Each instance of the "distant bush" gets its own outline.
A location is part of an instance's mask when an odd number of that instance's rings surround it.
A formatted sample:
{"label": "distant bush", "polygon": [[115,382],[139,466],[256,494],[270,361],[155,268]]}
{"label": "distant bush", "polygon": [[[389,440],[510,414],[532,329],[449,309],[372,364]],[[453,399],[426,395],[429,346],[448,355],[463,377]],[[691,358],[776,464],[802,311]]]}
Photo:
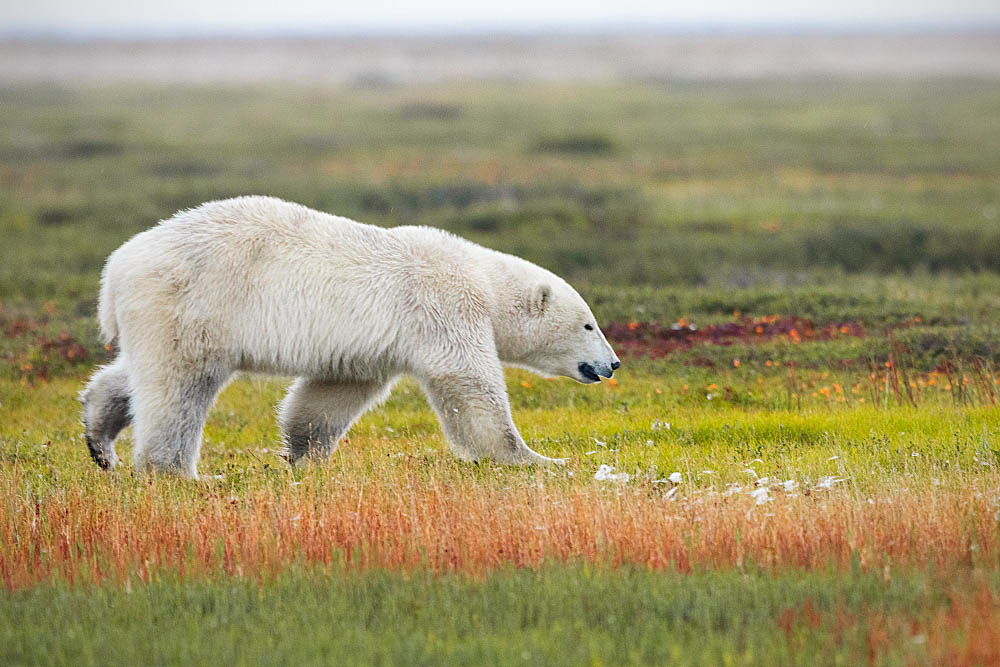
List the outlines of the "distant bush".
{"label": "distant bush", "polygon": [[400,85],[398,80],[390,74],[386,72],[378,71],[372,71],[359,73],[351,82],[351,87],[362,90],[374,90],[376,91],[393,89]]}
{"label": "distant bush", "polygon": [[573,134],[562,136],[545,136],[536,140],[533,146],[533,152],[546,152],[576,154],[604,154],[614,152],[617,148],[616,142],[609,137],[599,133],[591,133],[587,134]]}
{"label": "distant bush", "polygon": [[910,329],[903,329],[893,333],[900,347],[910,358],[909,362],[928,367],[948,363],[955,359],[972,359],[977,358],[994,362],[1000,362],[1000,331],[993,326],[948,326]]}
{"label": "distant bush", "polygon": [[442,120],[447,120],[456,118],[461,115],[462,109],[458,105],[452,104],[428,102],[417,102],[405,104],[400,106],[398,112],[404,118],[411,119],[424,118]]}
{"label": "distant bush", "polygon": [[806,265],[835,265],[852,272],[863,271],[888,272],[923,268],[933,271],[951,270],[955,271],[978,270],[1000,271],[1000,228],[966,228],[947,225],[927,225],[895,220],[853,220],[849,221],[837,221],[830,225],[806,230],[801,240]]}
{"label": "distant bush", "polygon": [[219,167],[203,160],[188,159],[190,160],[165,160],[153,162],[148,168],[150,174],[161,177],[176,178],[187,178],[212,176],[220,171]]}
{"label": "distant bush", "polygon": [[58,207],[46,208],[39,210],[36,214],[35,219],[38,224],[44,226],[49,226],[60,225],[80,219],[77,211],[69,208]]}
{"label": "distant bush", "polygon": [[547,212],[559,218],[584,216],[589,224],[615,236],[631,237],[635,227],[645,220],[648,206],[638,189],[604,186],[588,186],[574,183],[556,184],[515,184],[498,186],[480,182],[464,182],[436,184],[418,184],[392,182],[384,184],[345,187],[330,191],[330,210],[346,210],[368,221],[371,214],[382,217],[385,224],[418,223],[457,229],[467,227],[483,232],[494,232],[512,227],[500,220],[520,216],[526,211],[530,213]]}
{"label": "distant bush", "polygon": [[520,208],[515,204],[493,203],[472,207],[455,217],[444,226],[457,231],[465,230],[478,233],[507,235],[533,230],[537,231],[543,228],[553,231],[584,231],[590,228],[591,224],[585,212],[579,207],[565,201],[555,201],[546,203],[534,203]]}
{"label": "distant bush", "polygon": [[372,184],[345,188],[349,206],[358,210],[382,215],[408,218],[407,222],[413,222],[412,218],[433,210],[444,209],[461,210],[477,204],[497,201],[503,198],[504,190],[481,182],[459,182],[448,184],[421,185],[400,183]]}
{"label": "distant bush", "polygon": [[124,146],[116,142],[104,140],[74,140],[65,142],[58,146],[57,152],[67,158],[86,158],[98,156],[113,155],[120,153],[124,150]]}

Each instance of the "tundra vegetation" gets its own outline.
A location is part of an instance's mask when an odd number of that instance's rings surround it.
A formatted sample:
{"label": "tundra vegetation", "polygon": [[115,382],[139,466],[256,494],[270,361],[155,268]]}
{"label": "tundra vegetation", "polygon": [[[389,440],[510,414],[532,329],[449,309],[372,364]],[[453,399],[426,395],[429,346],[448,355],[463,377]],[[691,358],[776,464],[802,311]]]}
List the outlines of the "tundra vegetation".
{"label": "tundra vegetation", "polygon": [[[0,89],[0,658],[3,664],[491,663],[558,664],[994,664],[1000,660],[1000,320],[1000,87],[992,80],[931,79],[803,80],[697,83],[644,82],[616,85],[485,83],[335,88],[9,85]],[[588,300],[624,364],[612,380],[591,387],[510,370],[507,377],[516,422],[535,451],[569,460],[563,468],[514,468],[459,462],[447,450],[436,420],[415,383],[402,382],[385,406],[363,417],[328,463],[291,469],[280,459],[274,410],[287,381],[244,376],[223,392],[207,423],[199,482],[96,468],[86,453],[76,396],[91,369],[113,356],[99,341],[93,314],[101,262],[122,241],[182,207],[244,193],[266,193],[377,224],[428,224],[530,259],[569,279]]]}

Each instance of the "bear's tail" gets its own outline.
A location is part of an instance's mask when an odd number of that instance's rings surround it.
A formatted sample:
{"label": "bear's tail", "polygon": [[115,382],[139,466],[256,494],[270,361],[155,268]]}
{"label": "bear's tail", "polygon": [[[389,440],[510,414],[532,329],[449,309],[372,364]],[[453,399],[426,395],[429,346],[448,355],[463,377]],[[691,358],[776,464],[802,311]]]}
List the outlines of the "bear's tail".
{"label": "bear's tail", "polygon": [[112,280],[110,276],[111,258],[109,258],[102,273],[101,285],[98,303],[98,320],[105,345],[109,345],[117,338],[119,333],[114,294],[111,284]]}

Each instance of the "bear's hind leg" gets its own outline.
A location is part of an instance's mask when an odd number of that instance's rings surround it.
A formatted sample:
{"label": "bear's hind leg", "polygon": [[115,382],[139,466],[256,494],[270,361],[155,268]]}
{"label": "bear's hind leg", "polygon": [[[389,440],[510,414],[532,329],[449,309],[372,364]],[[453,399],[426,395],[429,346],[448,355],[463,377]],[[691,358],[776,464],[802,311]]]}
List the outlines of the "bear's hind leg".
{"label": "bear's hind leg", "polygon": [[80,395],[80,399],[83,406],[83,421],[86,440],[91,457],[103,470],[116,467],[119,463],[114,446],[114,442],[120,431],[132,422],[131,398],[128,385],[128,367],[124,356],[119,356],[113,363],[102,367],[96,371]]}
{"label": "bear's hind leg", "polygon": [[197,464],[200,454],[204,421],[216,396],[231,375],[231,370],[203,368],[191,373],[167,377],[144,377],[136,380],[134,397],[135,445],[133,452],[133,459],[137,468],[174,472],[192,478],[197,478]]}
{"label": "bear's hind leg", "polygon": [[393,382],[328,381],[299,377],[293,384],[279,409],[279,420],[287,449],[287,458],[293,464],[306,457],[321,460],[329,456],[335,449],[340,438],[344,436],[356,419],[366,411],[386,398],[392,390]]}

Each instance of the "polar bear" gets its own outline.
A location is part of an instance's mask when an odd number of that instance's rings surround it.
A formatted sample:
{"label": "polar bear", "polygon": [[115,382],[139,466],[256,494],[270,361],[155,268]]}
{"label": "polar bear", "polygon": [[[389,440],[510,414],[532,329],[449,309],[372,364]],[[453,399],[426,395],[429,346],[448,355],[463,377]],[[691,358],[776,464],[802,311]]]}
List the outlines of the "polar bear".
{"label": "polar bear", "polygon": [[553,462],[528,448],[512,420],[501,364],[523,367],[547,376],[563,375],[587,384],[611,377],[620,363],[581,296],[561,278],[523,259],[491,250],[432,227],[402,226],[388,229],[359,223],[270,197],[253,196],[210,202],[183,212],[133,237],[110,255],[102,273],[98,318],[107,343],[117,339],[120,354],[114,362],[97,370],[81,394],[86,441],[93,459],[104,469],[118,464],[113,442],[120,431],[134,420],[134,461],[140,469],[167,470],[196,478],[204,421],[215,396],[237,371],[297,376],[278,412],[288,459],[326,458],[359,415],[386,398],[399,375],[410,374],[421,383],[455,453],[462,458],[516,464]]}

